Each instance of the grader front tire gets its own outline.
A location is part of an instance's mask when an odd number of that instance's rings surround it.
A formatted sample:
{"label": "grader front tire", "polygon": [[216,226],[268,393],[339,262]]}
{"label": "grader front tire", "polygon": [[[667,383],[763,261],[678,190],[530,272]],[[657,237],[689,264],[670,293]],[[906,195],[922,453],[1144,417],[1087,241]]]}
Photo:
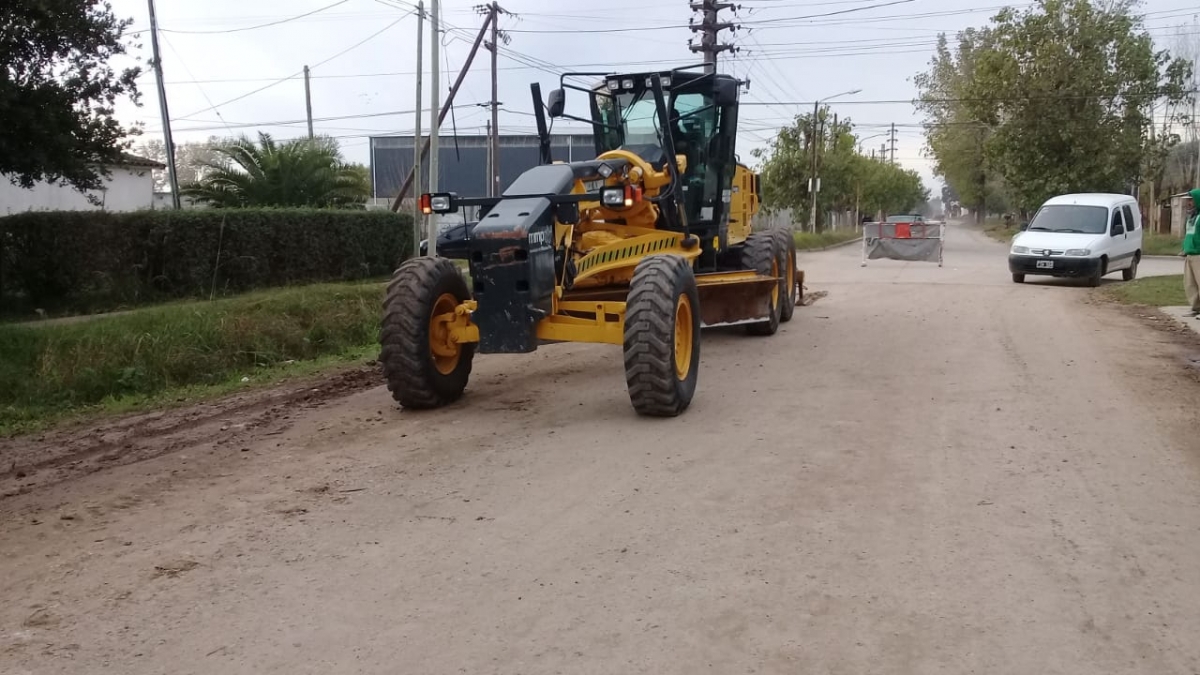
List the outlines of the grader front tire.
{"label": "grader front tire", "polygon": [[627,300],[624,333],[624,363],[629,394],[633,408],[641,415],[659,417],[674,417],[686,410],[694,395],[698,380],[700,327],[699,298],[695,277],[688,262],[679,256],[661,255],[644,258],[636,267]]}
{"label": "grader front tire", "polygon": [[388,388],[397,402],[405,408],[426,409],[444,406],[460,398],[468,382],[475,350],[475,344],[450,345],[436,317],[451,312],[470,297],[466,281],[452,262],[446,258],[419,257],[407,260],[397,269],[387,289],[381,333],[381,363]]}

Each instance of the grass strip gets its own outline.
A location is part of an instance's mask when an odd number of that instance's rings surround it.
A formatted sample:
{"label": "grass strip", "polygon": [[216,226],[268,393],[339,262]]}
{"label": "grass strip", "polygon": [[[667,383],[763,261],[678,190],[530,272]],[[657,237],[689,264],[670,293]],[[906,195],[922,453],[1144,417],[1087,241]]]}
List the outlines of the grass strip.
{"label": "grass strip", "polygon": [[263,291],[217,301],[180,303],[68,323],[44,324],[0,324],[0,420],[0,436],[40,429],[52,422],[84,412],[123,412],[151,407],[163,401],[208,394],[219,395],[252,384],[277,381],[289,375],[309,375],[331,366],[372,357],[376,351],[385,284],[379,283],[319,284]]}

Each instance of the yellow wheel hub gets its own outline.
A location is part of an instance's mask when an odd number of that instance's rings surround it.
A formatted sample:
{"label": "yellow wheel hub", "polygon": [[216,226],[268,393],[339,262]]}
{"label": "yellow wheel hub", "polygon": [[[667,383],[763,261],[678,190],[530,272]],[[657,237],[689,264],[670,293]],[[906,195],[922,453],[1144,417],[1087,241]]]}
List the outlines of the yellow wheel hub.
{"label": "yellow wheel hub", "polygon": [[789,297],[796,285],[795,274],[795,260],[790,251],[789,253],[788,268],[786,272],[787,288],[787,297]]}
{"label": "yellow wheel hub", "polygon": [[[772,300],[772,306],[777,308],[780,304],[780,289],[777,283],[773,288],[771,296]],[[776,259],[772,261],[772,276],[779,277],[780,275],[778,260]]]}
{"label": "yellow wheel hub", "polygon": [[694,346],[693,321],[693,310],[689,296],[685,294],[681,294],[677,303],[675,319],[675,333],[674,346],[676,375],[679,380],[685,380],[690,372]]}
{"label": "yellow wheel hub", "polygon": [[455,318],[455,310],[459,303],[456,297],[450,293],[444,293],[435,301],[429,322],[429,349],[435,367],[442,375],[449,375],[457,368],[461,354],[461,346],[451,339],[451,325]]}

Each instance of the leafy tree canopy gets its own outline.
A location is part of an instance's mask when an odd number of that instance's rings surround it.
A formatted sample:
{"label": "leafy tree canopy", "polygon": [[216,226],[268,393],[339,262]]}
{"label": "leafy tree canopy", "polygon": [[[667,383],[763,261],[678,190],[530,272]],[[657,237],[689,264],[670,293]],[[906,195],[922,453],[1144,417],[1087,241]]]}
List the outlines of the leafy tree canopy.
{"label": "leafy tree canopy", "polygon": [[1053,195],[1079,191],[1127,192],[1142,179],[1150,155],[1163,155],[1162,139],[1151,140],[1152,110],[1156,103],[1178,104],[1187,94],[1185,84],[1192,74],[1189,63],[1156,49],[1135,10],[1137,0],[1114,0],[1101,6],[1088,0],[1040,0],[1023,12],[1010,7],[1000,11],[987,28],[961,33],[953,51],[943,36],[929,71],[915,78],[922,95],[918,106],[925,112],[928,144],[936,160],[938,169],[968,206],[991,205],[996,196],[1008,196],[1017,208],[1032,209]]}
{"label": "leafy tree canopy", "polygon": [[135,81],[142,69],[136,67],[118,71],[110,65],[114,57],[127,53],[123,34],[133,20],[116,18],[110,4],[84,0],[6,0],[0,18],[0,173],[17,185],[28,188],[38,181],[65,182],[80,190],[97,189],[106,172],[103,165],[120,161],[132,131],[122,127],[114,117],[115,102],[127,96],[137,103],[139,96]]}

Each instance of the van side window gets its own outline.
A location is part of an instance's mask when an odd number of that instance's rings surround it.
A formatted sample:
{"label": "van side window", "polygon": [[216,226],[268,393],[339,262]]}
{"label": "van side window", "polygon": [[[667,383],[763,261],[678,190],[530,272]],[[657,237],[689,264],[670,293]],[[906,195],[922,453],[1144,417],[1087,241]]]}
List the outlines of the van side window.
{"label": "van side window", "polygon": [[1119,208],[1114,208],[1111,221],[1109,234],[1111,235],[1116,232],[1118,227],[1124,228],[1121,213],[1121,209]]}
{"label": "van side window", "polygon": [[1122,208],[1126,225],[1126,231],[1131,232],[1137,229],[1137,222],[1134,216],[1134,213],[1129,205],[1124,205]]}

